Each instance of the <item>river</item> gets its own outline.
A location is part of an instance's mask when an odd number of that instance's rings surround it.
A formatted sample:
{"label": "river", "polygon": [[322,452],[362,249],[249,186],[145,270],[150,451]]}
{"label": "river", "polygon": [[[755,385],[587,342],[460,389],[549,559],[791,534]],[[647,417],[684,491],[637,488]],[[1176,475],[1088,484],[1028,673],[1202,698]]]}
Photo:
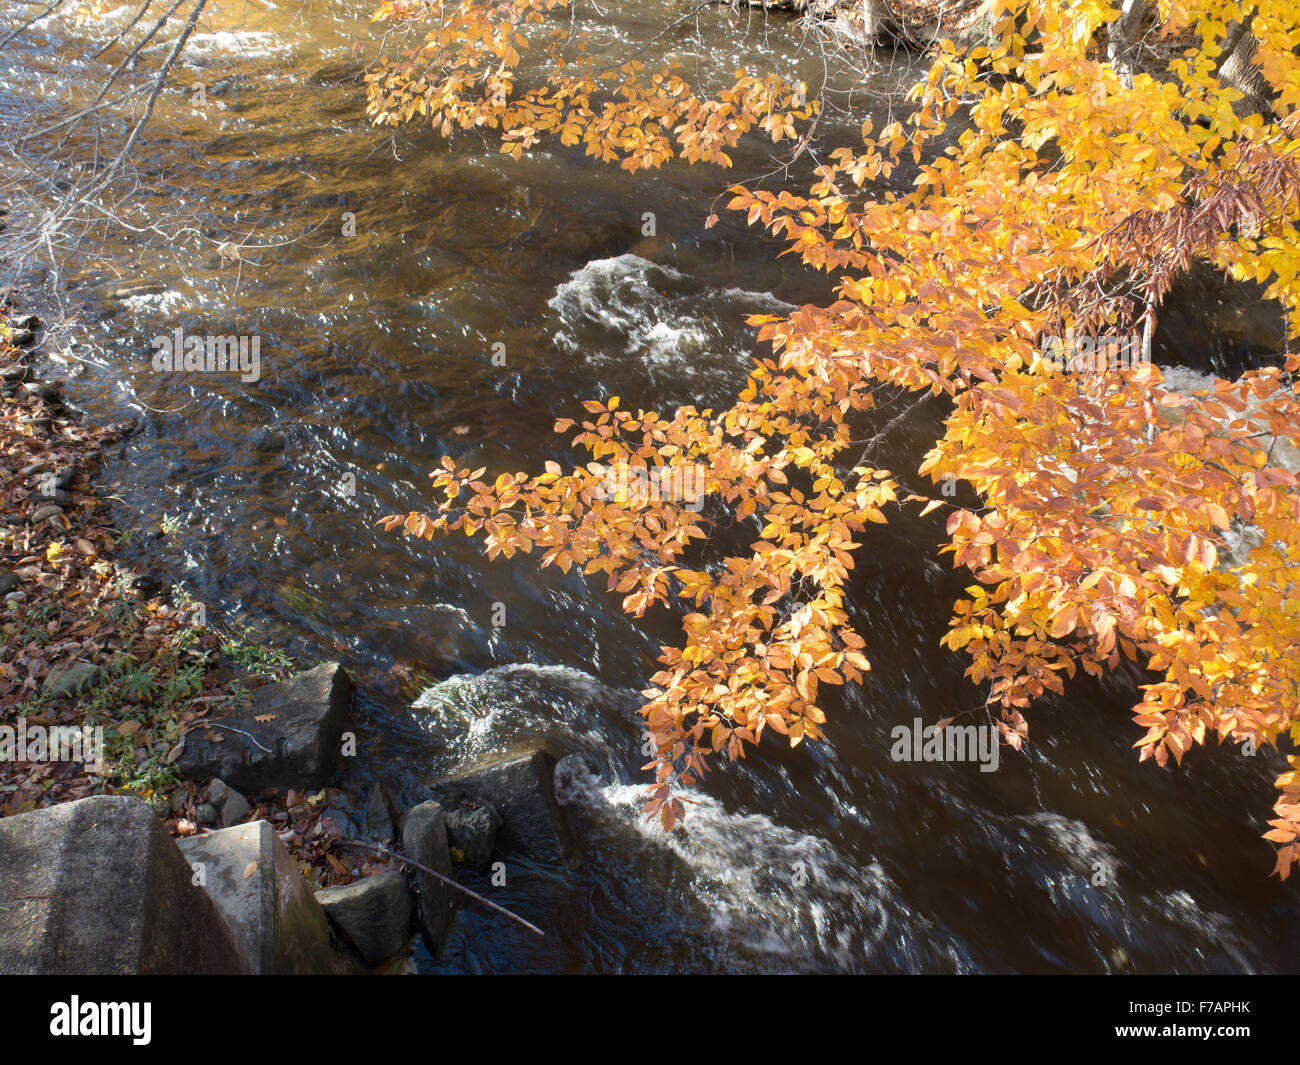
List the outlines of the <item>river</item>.
{"label": "river", "polygon": [[[99,419],[139,418],[141,428],[110,464],[119,522],[142,531],[132,557],[170,572],[219,619],[310,660],[341,658],[359,680],[359,751],[341,783],[359,792],[381,779],[407,803],[424,798],[430,781],[478,756],[536,736],[586,757],[595,775],[569,789],[584,808],[589,857],[577,871],[516,862],[495,898],[548,930],[541,940],[482,910],[462,910],[442,960],[417,952],[418,971],[1270,972],[1296,970],[1297,890],[1268,877],[1273,851],[1261,838],[1280,758],[1197,749],[1180,769],[1138,765],[1130,712],[1138,676],[1078,680],[1032,709],[1030,743],[987,774],[978,765],[891,761],[891,729],[973,710],[982,696],[962,675],[967,659],[939,647],[953,600],[969,580],[936,555],[942,525],[913,512],[871,529],[854,577],[850,611],[874,670],[827,705],[827,740],[792,750],[774,742],[708,777],[680,830],[668,837],[640,816],[638,696],[679,626],[662,611],[634,623],[598,582],[539,568],[529,557],[487,562],[468,539],[409,542],[378,530],[378,518],[428,503],[427,476],[444,455],[498,472],[573,460],[551,425],[589,397],[619,393],[625,406],[719,405],[734,393],[759,347],[743,316],[829,298],[829,284],[736,217],[706,231],[702,221],[731,180],[774,170],[771,145],[737,151],[735,173],[676,165],[634,176],[552,145],[513,162],[476,135],[445,142],[426,130],[377,131],[366,122],[359,69],[378,52],[369,2],[217,3],[137,150],[141,213],[243,245],[241,265],[192,242],[118,230],[68,256],[61,288],[79,320],[47,344],[70,398]],[[56,19],[27,34],[0,74],[0,112],[10,123],[60,115],[103,66],[63,67],[99,31]],[[816,67],[821,61],[785,20],[729,26],[723,10],[709,10],[661,43],[706,79],[742,64]],[[1220,370],[1271,334],[1261,308],[1192,291],[1157,340],[1157,357]],[[261,378],[153,372],[150,338],[174,331],[260,336]],[[661,0],[610,0],[597,24],[611,54],[636,49],[681,9]],[[887,114],[916,59],[884,54],[841,99],[854,116]],[[939,426],[933,414],[917,416],[890,436],[879,460],[908,483]],[[162,291],[114,301],[104,292],[122,283],[152,282]]]}

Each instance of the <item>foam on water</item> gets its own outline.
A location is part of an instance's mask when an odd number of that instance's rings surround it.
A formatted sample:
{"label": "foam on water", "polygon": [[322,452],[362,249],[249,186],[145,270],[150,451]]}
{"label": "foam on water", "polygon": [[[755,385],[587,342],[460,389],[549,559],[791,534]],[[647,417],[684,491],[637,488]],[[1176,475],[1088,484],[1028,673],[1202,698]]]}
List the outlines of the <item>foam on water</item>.
{"label": "foam on water", "polygon": [[119,302],[124,309],[137,313],[147,312],[159,315],[169,315],[192,306],[187,296],[178,290],[170,288],[158,293],[143,293],[123,298]]}
{"label": "foam on water", "polygon": [[1254,952],[1236,933],[1230,920],[1223,915],[1202,908],[1190,894],[1182,889],[1165,895],[1162,900],[1164,911],[1196,938],[1213,945],[1213,953],[1207,952],[1207,956],[1227,955],[1240,972],[1253,973],[1261,971],[1263,965]]}
{"label": "foam on water", "polygon": [[[854,852],[767,812],[731,809],[708,791],[684,789],[685,818],[670,834],[644,812],[648,794],[635,693],[606,686],[584,671],[523,663],[451,678],[422,692],[413,709],[449,743],[453,771],[483,756],[507,750],[521,737],[546,738],[563,754],[554,775],[557,798],[575,820],[586,853],[583,876],[596,882],[604,897],[621,899],[626,922],[653,924],[672,914],[668,926],[708,942],[701,954],[712,968],[746,971],[1001,971],[1023,964],[1026,950],[1045,960],[1057,955],[1051,944],[1028,939],[1009,954],[1002,945],[970,940],[936,915],[933,901],[919,903],[889,874],[888,863],[871,856],[872,819],[847,803],[836,806],[840,830],[868,841]],[[968,867],[985,869],[993,897],[1023,897],[1027,905],[1051,905],[1074,949],[1089,952],[1100,970],[1123,970],[1127,956],[1151,939],[1192,944],[1208,963],[1251,972],[1264,964],[1226,917],[1196,907],[1190,890],[1154,891],[1139,887],[1145,870],[1128,868],[1116,847],[1080,820],[1049,811],[1003,816],[953,795],[944,800],[964,812],[973,831],[963,840],[927,844]]]}
{"label": "foam on water", "polygon": [[[612,358],[631,357],[642,360],[653,370],[667,371],[691,377],[706,370],[705,356],[719,353],[720,337],[710,323],[721,319],[733,326],[742,322],[746,315],[759,312],[782,313],[795,309],[772,296],[732,287],[712,291],[678,271],[629,253],[589,262],[558,286],[549,306],[559,314],[563,326],[556,340],[595,363],[609,362]],[[622,339],[623,351],[615,355],[594,351],[578,341],[578,331],[595,327]],[[750,359],[748,347],[739,346],[729,354],[736,363]]]}
{"label": "foam on water", "polygon": [[[636,694],[604,685],[588,674],[568,667],[519,664],[496,667],[483,673],[456,675],[427,689],[411,704],[423,726],[442,735],[455,759],[465,761],[496,752],[516,739],[552,740],[564,749],[580,750],[597,758],[603,766],[609,764],[604,752],[622,746],[633,752],[636,734]],[[627,724],[620,737],[614,732],[620,719]]]}
{"label": "foam on water", "polygon": [[[667,852],[689,873],[684,889],[704,908],[721,948],[716,961],[732,969],[873,971],[933,967],[951,971],[964,971],[963,953],[953,937],[899,905],[897,889],[880,864],[851,865],[828,841],[781,824],[766,815],[728,811],[714,797],[688,788],[680,793],[687,807],[684,821],[671,832],[665,832],[658,820],[644,817],[645,786],[604,782],[564,760],[557,769],[557,795],[564,804],[581,807],[588,817],[630,828],[644,850]],[[630,859],[636,857],[625,844],[619,852]],[[643,850],[640,862],[649,864]]]}
{"label": "foam on water", "polygon": [[657,270],[676,283],[685,279],[678,271],[660,267],[631,253],[613,258],[594,260],[572,274],[570,280],[559,285],[549,305],[560,314],[566,325],[576,326],[580,322],[594,323],[625,337],[627,355],[639,357],[658,367],[680,369],[687,373],[693,372],[691,354],[698,354],[706,340],[705,332],[688,318],[683,322],[680,313],[670,313],[672,301],[650,285],[649,273]]}
{"label": "foam on water", "polygon": [[412,705],[424,724],[446,739],[456,768],[511,747],[521,737],[547,738],[564,754],[556,768],[556,796],[579,819],[588,853],[587,875],[625,884],[633,877],[641,886],[630,897],[668,902],[675,912],[696,914],[689,923],[713,942],[708,952],[719,967],[761,970],[967,970],[966,954],[956,937],[898,903],[898,891],[879,862],[854,863],[822,837],[781,824],[767,814],[731,811],[710,794],[689,789],[681,793],[687,810],[684,822],[670,834],[643,813],[648,794],[636,693],[606,686],[584,672],[570,668],[524,664],[498,667],[478,675],[455,676],[424,691]]}
{"label": "foam on water", "polygon": [[185,58],[190,64],[200,65],[230,59],[282,59],[292,55],[296,49],[294,43],[268,31],[246,30],[219,30],[212,32],[195,32],[186,43]]}
{"label": "foam on water", "polygon": [[[1146,883],[1152,871],[1141,864],[1121,863],[1117,848],[1082,821],[1049,810],[1003,817],[949,795],[950,802],[965,809],[976,835],[984,836],[983,846],[974,846],[969,838],[958,847],[962,860],[987,871],[989,891],[1030,904],[1034,892],[1042,892],[1058,917],[1060,943],[1091,954],[1099,971],[1126,971],[1130,959],[1159,941],[1170,951],[1198,953],[1206,965],[1186,971],[1224,971],[1253,972],[1268,969],[1260,954],[1239,935],[1231,919],[1200,906],[1189,889],[1158,890]],[[1035,948],[1052,956],[1064,949],[1035,937]],[[980,964],[979,969],[1001,968],[1006,962]]]}

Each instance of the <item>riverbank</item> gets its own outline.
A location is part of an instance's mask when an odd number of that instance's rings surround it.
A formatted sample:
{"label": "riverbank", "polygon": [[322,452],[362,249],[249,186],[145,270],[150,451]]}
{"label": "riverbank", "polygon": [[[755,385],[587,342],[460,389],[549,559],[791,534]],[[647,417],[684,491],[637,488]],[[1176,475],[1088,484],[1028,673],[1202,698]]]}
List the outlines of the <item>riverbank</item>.
{"label": "riverbank", "polygon": [[[0,789],[0,818],[95,795],[134,794],[150,803],[173,837],[192,836],[216,823],[216,811],[206,782],[182,780],[179,764],[187,734],[224,712],[251,704],[257,689],[288,677],[293,665],[288,656],[215,625],[167,574],[143,572],[121,560],[124,547],[163,532],[119,527],[109,516],[108,501],[117,491],[102,475],[106,453],[129,438],[131,423],[96,424],[65,404],[59,383],[40,379],[35,368],[43,323],[6,307],[0,314],[0,496],[0,635],[0,729]],[[223,825],[271,819],[314,888],[349,882],[360,869],[332,845],[341,834],[319,825],[329,797],[288,789],[255,796],[233,819],[226,810]],[[76,758],[55,757],[49,748],[54,729],[76,729],[88,737]],[[102,751],[91,752],[91,737],[102,740]],[[5,752],[7,734],[16,750]]]}

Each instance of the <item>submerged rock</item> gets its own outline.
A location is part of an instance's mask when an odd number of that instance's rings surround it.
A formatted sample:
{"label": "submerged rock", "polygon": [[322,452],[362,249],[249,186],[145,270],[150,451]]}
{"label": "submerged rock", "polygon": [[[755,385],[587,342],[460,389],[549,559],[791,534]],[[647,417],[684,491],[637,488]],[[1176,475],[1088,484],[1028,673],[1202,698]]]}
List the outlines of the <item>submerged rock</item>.
{"label": "submerged rock", "polygon": [[287,443],[286,434],[273,430],[265,425],[255,430],[249,439],[253,448],[260,452],[267,453],[279,452],[285,449]]}
{"label": "submerged rock", "polygon": [[137,281],[110,287],[105,293],[106,298],[118,300],[124,300],[139,296],[160,294],[166,290],[163,284],[152,282]]}
{"label": "submerged rock", "polygon": [[323,65],[307,78],[310,84],[327,87],[342,84],[361,85],[365,80],[366,69],[350,61],[335,61]]}

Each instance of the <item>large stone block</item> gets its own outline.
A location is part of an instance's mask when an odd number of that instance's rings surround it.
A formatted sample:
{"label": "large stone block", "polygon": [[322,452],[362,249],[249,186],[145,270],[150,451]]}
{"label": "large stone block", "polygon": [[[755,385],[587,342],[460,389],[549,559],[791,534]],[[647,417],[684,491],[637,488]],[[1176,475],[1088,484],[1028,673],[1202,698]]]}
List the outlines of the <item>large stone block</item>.
{"label": "large stone block", "polygon": [[348,939],[368,964],[376,964],[395,955],[407,945],[411,932],[411,898],[405,875],[400,872],[387,872],[363,878],[348,885],[322,889],[315,895],[330,920]]}
{"label": "large stone block", "polygon": [[191,780],[218,777],[238,791],[247,793],[270,787],[319,787],[327,783],[337,764],[343,727],[351,707],[352,685],[344,669],[337,663],[327,663],[283,681],[256,690],[249,710],[225,717],[189,732],[177,768]]}
{"label": "large stone block", "polygon": [[[453,878],[446,826],[442,808],[437,802],[424,802],[410,809],[402,816],[399,828],[404,855],[448,878]],[[425,942],[432,956],[439,957],[446,941],[459,899],[456,890],[442,881],[420,870],[414,870],[418,892],[420,925]]]}
{"label": "large stone block", "polygon": [[503,823],[496,839],[497,849],[521,854],[538,861],[575,865],[579,863],[579,849],[565,809],[557,803],[554,784],[555,760],[548,751],[538,748],[527,748],[505,754],[496,760],[480,762],[453,778],[440,782],[435,790],[450,801],[463,798],[489,803],[500,816]]}
{"label": "large stone block", "polygon": [[193,884],[190,867],[160,821],[144,802],[134,797],[96,796],[0,820],[0,974],[134,974],[249,973],[252,967],[207,893]]}
{"label": "large stone block", "polygon": [[182,840],[179,846],[258,974],[268,975],[337,973],[347,970],[342,958],[333,950],[327,918],[293,859],[268,821],[258,821]]}

